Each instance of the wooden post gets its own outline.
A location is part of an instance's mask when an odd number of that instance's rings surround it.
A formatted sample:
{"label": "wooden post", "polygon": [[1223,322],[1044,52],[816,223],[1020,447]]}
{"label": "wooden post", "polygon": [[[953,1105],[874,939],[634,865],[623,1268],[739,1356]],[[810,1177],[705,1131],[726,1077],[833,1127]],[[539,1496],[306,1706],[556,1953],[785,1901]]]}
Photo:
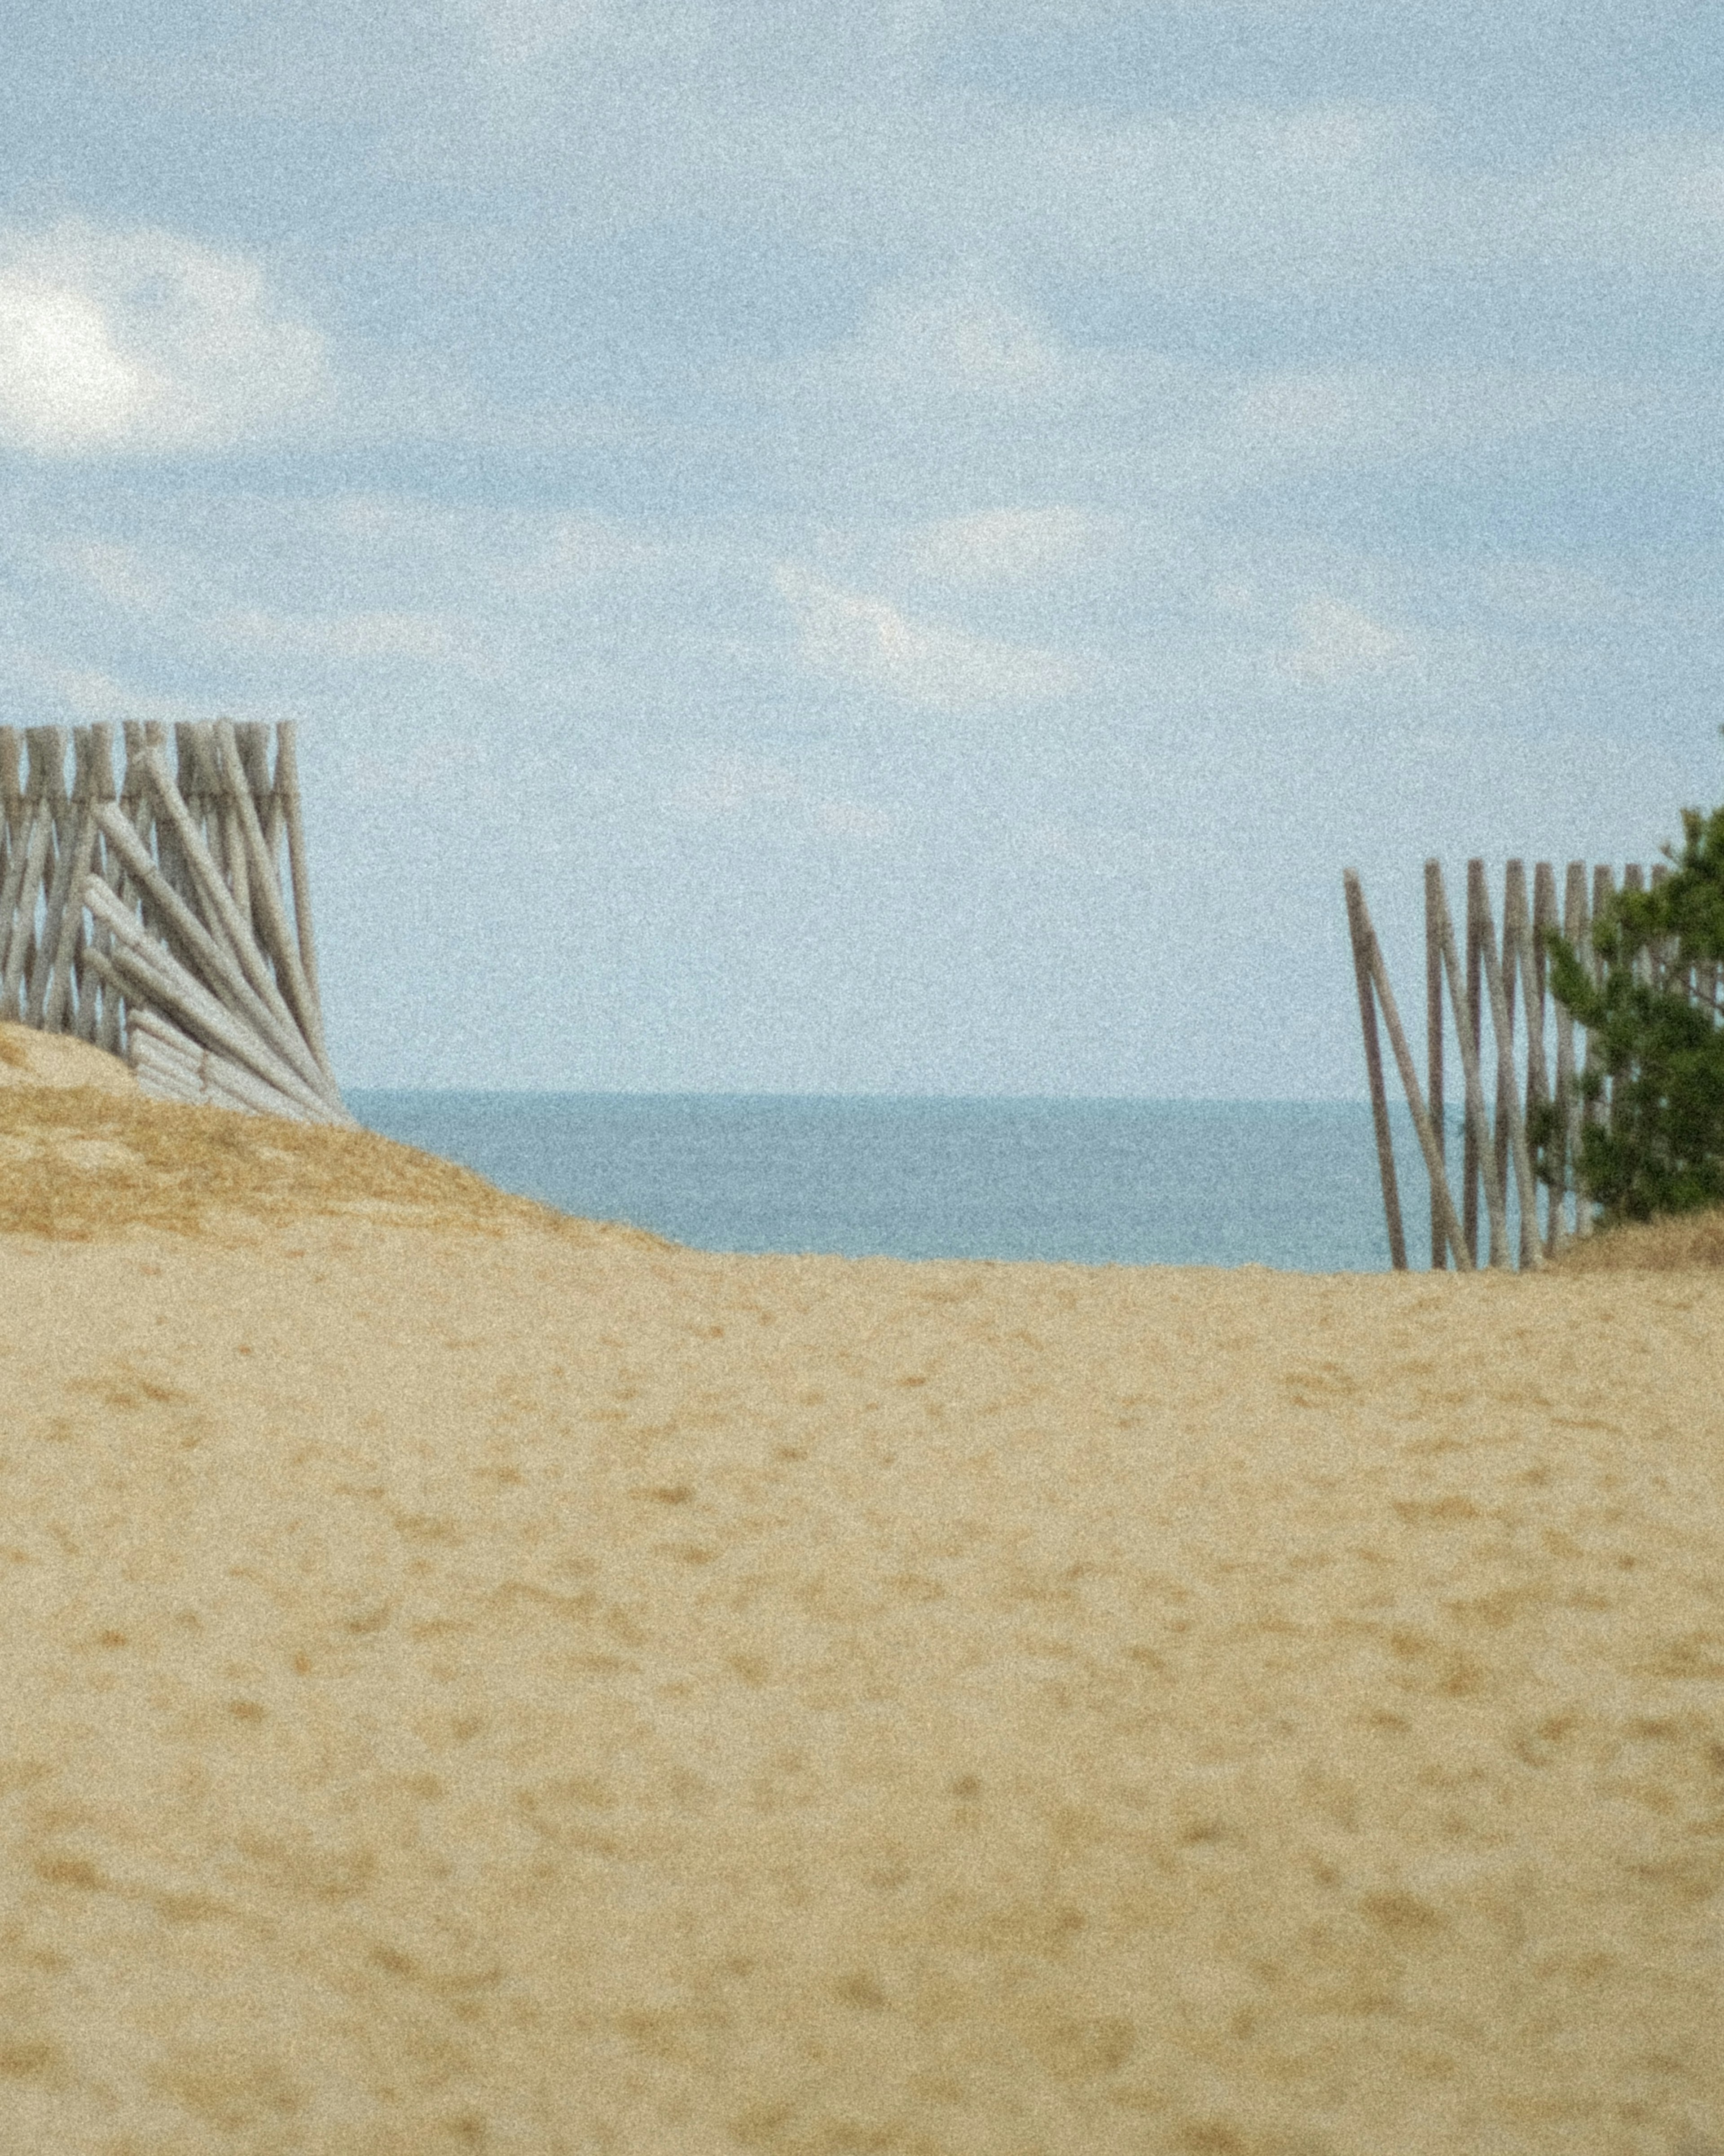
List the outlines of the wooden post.
{"label": "wooden post", "polygon": [[[49,848],[41,886],[44,916],[51,906],[53,892],[60,875],[62,860],[74,840],[74,813],[64,776],[68,730],[59,726],[33,730],[41,737],[44,758],[47,794],[52,817]],[[29,989],[37,978],[43,957],[40,937],[35,934],[33,903],[32,921],[33,940],[23,981],[20,983],[19,1012],[26,1010]]]}
{"label": "wooden post", "polygon": [[[1653,944],[1650,953],[1653,982],[1660,988],[1668,985],[1671,971],[1681,964],[1680,947],[1670,939],[1660,938]],[[1667,864],[1659,863],[1651,866],[1649,886],[1655,894],[1668,881],[1671,870]],[[1685,966],[1682,969],[1685,992],[1688,987],[1688,970]]]}
{"label": "wooden post", "polygon": [[[257,819],[269,839],[274,791],[269,759],[269,726],[260,721],[235,722],[233,729],[249,790],[251,793]],[[278,850],[270,858],[279,880],[279,828],[276,834]]]}
{"label": "wooden post", "polygon": [[[32,753],[27,787],[19,793],[13,839],[3,880],[0,878],[0,1021],[13,1018],[15,987],[11,969],[12,944],[19,930],[23,889],[30,855],[36,843],[36,828],[43,776]],[[31,908],[33,912],[33,892],[41,873],[38,862],[32,885]],[[17,734],[8,728],[16,749]]]}
{"label": "wooden post", "polygon": [[[1605,1124],[1609,1121],[1611,1104],[1608,1095],[1611,1082],[1609,1073],[1602,1071],[1595,1034],[1589,1029],[1587,1043],[1586,1070],[1603,1076],[1607,1091],[1598,1101],[1588,1104],[1588,1120],[1595,1124]],[[1614,871],[1609,865],[1594,865],[1593,876],[1592,916],[1593,932],[1597,930],[1615,897]],[[1603,962],[1594,951],[1589,951],[1588,957],[1594,983],[1603,985]]]}
{"label": "wooden post", "polygon": [[216,732],[229,792],[230,807],[239,835],[238,858],[250,857],[254,915],[304,1034],[331,1089],[336,1082],[320,1046],[321,1034],[318,1011],[283,908],[280,894],[241,761],[239,745],[230,722],[217,722]]}
{"label": "wooden post", "polygon": [[28,839],[15,864],[17,886],[11,911],[11,939],[0,983],[0,1019],[11,1019],[21,1014],[23,989],[35,942],[35,909],[49,865],[58,809],[56,795],[64,796],[64,735],[56,728],[28,729],[28,766],[27,792],[34,806]]}
{"label": "wooden post", "polygon": [[[1432,1210],[1440,1213],[1444,1236],[1455,1252],[1457,1268],[1470,1270],[1470,1261],[1462,1260],[1463,1244],[1440,1154],[1419,1084],[1416,1069],[1356,871],[1347,870],[1343,878],[1356,954],[1363,953],[1366,978],[1361,1014],[1369,1009],[1369,990],[1376,990],[1430,1180]],[[1387,1105],[1381,1086],[1379,1056],[1373,1109],[1380,1100],[1383,1105],[1378,1122],[1380,1162],[1387,1152],[1389,1164],[1384,1183],[1386,1204],[1393,1188],[1392,1152],[1387,1148]],[[1367,1064],[1375,1040],[1374,1026],[1366,1019]],[[1400,1237],[1400,1269],[1406,1269],[1404,1236]],[[1399,1224],[1398,1197],[1396,1192],[1393,1219]]]}
{"label": "wooden post", "polygon": [[[176,758],[174,776],[177,789],[186,808],[192,826],[225,882],[226,874],[225,848],[218,817],[212,817],[204,757],[200,752],[200,727],[197,722],[185,721],[174,724]],[[187,897],[196,894],[188,890]]]}
{"label": "wooden post", "polygon": [[221,858],[239,914],[255,934],[259,927],[250,892],[250,865],[239,820],[236,798],[245,784],[239,771],[237,743],[233,749],[234,768],[228,769],[222,730],[225,726],[231,737],[231,721],[219,720],[198,729],[198,745],[209,800],[210,825],[222,834]]}
{"label": "wooden post", "polygon": [[[1650,946],[1637,955],[1634,963],[1634,973],[1637,979],[1650,983],[1655,977],[1655,953]],[[1642,865],[1631,863],[1625,865],[1623,880],[1623,891],[1639,893],[1645,889],[1645,880]]]}
{"label": "wooden post", "polygon": [[128,765],[127,786],[131,788],[135,779],[139,799],[132,819],[146,844],[153,845],[165,879],[187,902],[196,905],[196,894],[188,870],[180,854],[176,834],[166,819],[158,814],[147,768],[148,752],[153,749],[167,758],[167,734],[165,721],[145,721],[141,741]]}
{"label": "wooden post", "polygon": [[[164,745],[165,728],[159,721],[141,726],[129,722],[126,729],[126,763],[119,804],[120,813],[134,832],[146,860],[157,865],[161,880],[185,902],[190,883],[171,825],[157,815],[146,764],[147,750]],[[146,926],[156,934],[166,936],[159,908],[151,894],[133,886],[128,871],[125,882],[113,885],[127,905],[137,904]]]}
{"label": "wooden post", "polygon": [[285,824],[296,932],[303,971],[308,983],[316,1014],[316,1032],[312,1043],[321,1063],[326,1061],[320,983],[310,896],[310,885],[297,767],[295,721],[284,721],[278,724],[275,789]]}
{"label": "wooden post", "polygon": [[41,984],[32,983],[30,1021],[51,1032],[62,1029],[73,985],[73,963],[84,911],[85,889],[98,834],[95,819],[99,781],[95,765],[98,756],[107,762],[107,790],[112,791],[111,728],[105,726],[79,730],[74,738],[78,773],[74,789],[78,815],[75,838],[63,856],[44,929]]}
{"label": "wooden post", "polygon": [[[1482,979],[1477,921],[1473,901],[1476,877],[1483,877],[1483,860],[1475,859],[1468,864],[1468,905],[1466,918],[1466,978],[1464,1019],[1460,994],[1451,980],[1451,997],[1456,1013],[1457,1030],[1469,1034],[1475,1065],[1480,1061],[1482,1038]],[[1463,1175],[1463,1218],[1468,1248],[1476,1264],[1478,1255],[1478,1197],[1485,1146],[1490,1142],[1482,1110],[1475,1118],[1470,1096],[1465,1116]]]}
{"label": "wooden post", "polygon": [[59,956],[60,937],[75,875],[80,875],[84,864],[76,858],[84,852],[88,820],[87,736],[82,728],[74,732],[75,774],[70,800],[75,816],[73,836],[61,844],[49,888],[41,936],[28,978],[24,1001],[24,1023],[44,1030],[58,1030],[58,999],[51,1019],[49,1011],[49,994]]}
{"label": "wooden post", "polygon": [[[1545,1009],[1542,964],[1529,910],[1524,862],[1511,860],[1506,875],[1503,969],[1511,1035],[1512,1039],[1515,978],[1518,974],[1527,1032],[1526,1076],[1522,1128],[1529,1125],[1532,1111],[1547,1101],[1549,1090],[1543,1039]],[[1532,1184],[1534,1201],[1530,1213],[1523,1213],[1521,1223],[1521,1264],[1524,1268],[1535,1263],[1532,1251],[1546,1247],[1539,1228],[1536,1174]],[[1548,864],[1537,864],[1534,880],[1542,894],[1547,883],[1553,905],[1553,877]],[[1511,1053],[1507,1074],[1513,1091],[1514,1069]]]}
{"label": "wooden post", "polygon": [[[1544,1050],[1548,995],[1548,953],[1546,936],[1557,927],[1557,915],[1553,865],[1541,861],[1536,866],[1532,947],[1532,969],[1525,983],[1529,1027],[1529,1042],[1536,1050],[1536,1065],[1529,1052],[1528,1080],[1529,1115],[1535,1099],[1547,1105],[1559,1100],[1551,1089]],[[1554,1178],[1547,1187],[1546,1250],[1553,1255],[1567,1238],[1564,1151],[1559,1130],[1553,1132],[1551,1142]]]}
{"label": "wooden post", "polygon": [[254,816],[262,836],[268,874],[278,909],[285,916],[288,902],[284,894],[280,867],[283,823],[275,807],[273,779],[269,767],[269,726],[262,722],[244,722],[233,727],[246,788],[252,802]]}
{"label": "wooden post", "polygon": [[1393,1270],[1407,1270],[1408,1259],[1393,1155],[1392,1133],[1373,1003],[1370,951],[1373,937],[1357,872],[1347,870],[1343,877],[1382,1186]]}
{"label": "wooden post", "polygon": [[[1583,1104],[1580,1097],[1574,1049],[1574,1024],[1572,1014],[1559,1004],[1557,1020],[1558,1060],[1558,1090],[1567,1105],[1565,1122],[1565,1152],[1574,1190],[1574,1235],[1582,1238],[1592,1233],[1591,1207],[1585,1193],[1579,1162]],[[1563,937],[1584,964],[1591,964],[1590,920],[1585,863],[1573,860],[1567,866]]]}
{"label": "wooden post", "polygon": [[[68,981],[73,994],[71,1023],[79,1037],[92,1044],[117,1050],[117,1015],[111,996],[105,993],[98,976],[84,963],[90,939],[87,932],[81,883],[77,892],[72,952],[68,963]],[[104,721],[90,726],[87,766],[92,819],[100,808],[114,801],[116,794],[113,766],[113,727]],[[99,829],[92,832],[90,859],[85,870],[85,876],[98,872],[106,853]]]}
{"label": "wooden post", "polygon": [[1491,911],[1483,861],[1477,863],[1479,882],[1480,955],[1487,984],[1491,963],[1498,962],[1498,970],[1508,973],[1505,999],[1511,1051],[1506,1081],[1500,1054],[1497,1059],[1493,1139],[1494,1154],[1499,1183],[1506,1195],[1510,1178],[1508,1095],[1515,1090],[1512,1053],[1515,1019],[1512,955],[1505,949],[1499,963],[1499,948],[1492,920],[1487,957],[1484,923],[1491,917]]}
{"label": "wooden post", "polygon": [[[1488,892],[1480,891],[1482,945],[1486,991],[1496,1037],[1499,1101],[1505,1103],[1509,1152],[1512,1159],[1522,1225],[1522,1264],[1537,1270],[1544,1261],[1537,1232],[1537,1192],[1515,1077],[1511,1022],[1508,1011],[1496,935],[1489,909]],[[1529,1216],[1534,1226],[1532,1234],[1526,1232]]]}
{"label": "wooden post", "polygon": [[[1466,1116],[1478,1179],[1483,1183],[1489,1225],[1489,1261],[1493,1267],[1508,1265],[1505,1203],[1501,1183],[1496,1175],[1488,1116],[1482,1086],[1478,1049],[1470,1023],[1460,1028],[1460,1045],[1465,1087]],[[1439,916],[1438,927],[1452,1004],[1459,1013],[1465,993],[1446,895],[1439,873],[1435,887]],[[1469,1245],[1469,1258],[1475,1263],[1474,1249]],[[1473,882],[1470,865],[1470,891]]]}
{"label": "wooden post", "polygon": [[[1446,1139],[1444,1055],[1444,1013],[1441,947],[1437,923],[1436,886],[1440,875],[1439,862],[1431,858],[1425,865],[1428,1108],[1439,1158],[1444,1163],[1444,1179],[1446,1188]],[[1436,1205],[1432,1205],[1430,1224],[1432,1270],[1444,1270],[1448,1256],[1448,1240]]]}
{"label": "wooden post", "polygon": [[[0,890],[5,886],[13,847],[22,843],[23,830],[23,803],[21,788],[21,740],[16,727],[0,725]],[[3,941],[8,923],[4,915],[0,913],[0,941]],[[0,963],[3,963],[3,952],[0,952]]]}

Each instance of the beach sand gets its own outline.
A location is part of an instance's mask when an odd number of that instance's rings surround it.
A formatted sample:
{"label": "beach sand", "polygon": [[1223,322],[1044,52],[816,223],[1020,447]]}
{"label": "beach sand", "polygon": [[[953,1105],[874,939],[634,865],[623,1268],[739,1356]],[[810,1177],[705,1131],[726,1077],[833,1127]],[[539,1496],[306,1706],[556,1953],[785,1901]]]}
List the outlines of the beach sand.
{"label": "beach sand", "polygon": [[[547,1214],[379,1139],[161,1106],[78,1086],[75,1050],[55,1044],[62,1086],[0,1086],[0,2143],[7,2156],[433,2155],[803,2156],[1715,2156],[1724,2148],[1724,1273],[1705,1270],[1463,1279],[715,1256]],[[0,1079],[31,1080],[27,1037],[0,1028]]]}

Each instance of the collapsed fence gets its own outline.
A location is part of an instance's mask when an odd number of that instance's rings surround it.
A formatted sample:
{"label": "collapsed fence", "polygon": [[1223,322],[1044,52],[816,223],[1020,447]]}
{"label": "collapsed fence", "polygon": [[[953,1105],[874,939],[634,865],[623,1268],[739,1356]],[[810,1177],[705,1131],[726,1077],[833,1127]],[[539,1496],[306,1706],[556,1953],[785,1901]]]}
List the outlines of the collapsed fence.
{"label": "collapsed fence", "polygon": [[[1439,861],[1425,863],[1426,1069],[1423,1088],[1357,871],[1343,875],[1392,1266],[1407,1270],[1408,1258],[1378,1024],[1380,1009],[1430,1183],[1431,1268],[1471,1270],[1479,1263],[1480,1199],[1483,1197],[1488,1264],[1510,1265],[1510,1195],[1518,1210],[1518,1262],[1534,1270],[1571,1237],[1592,1232],[1594,1208],[1578,1173],[1583,1121],[1609,1122],[1614,1081],[1602,1064],[1596,1040],[1547,993],[1547,934],[1557,931],[1597,978],[1590,931],[1617,890],[1612,867],[1569,862],[1559,915],[1553,865],[1536,864],[1530,905],[1524,861],[1506,863],[1500,938],[1495,925],[1483,860],[1468,863],[1464,963]],[[1445,1106],[1445,993],[1458,1045],[1465,1104],[1460,1202],[1449,1185]],[[1716,1009],[1719,983],[1716,967],[1691,966],[1678,981],[1676,953],[1655,944],[1642,961],[1652,977]],[[1535,1158],[1532,1132],[1542,1122],[1552,1126],[1542,1163]],[[1627,865],[1623,889],[1646,889],[1644,868]],[[1485,1056],[1483,1018],[1489,1008],[1494,1054]],[[1661,865],[1651,870],[1655,889],[1670,872]],[[1583,1098],[1583,1077],[1595,1085],[1594,1098]],[[1546,1194],[1540,1226],[1540,1183]]]}
{"label": "collapsed fence", "polygon": [[[115,783],[112,726],[0,728],[0,1019],[71,1034],[129,1060],[142,1089],[159,1097],[351,1125],[330,1065],[324,1034],[292,722],[270,726],[223,721],[175,726],[175,767],[170,771],[165,726],[126,723],[124,774]],[[69,737],[74,771],[67,783]]]}

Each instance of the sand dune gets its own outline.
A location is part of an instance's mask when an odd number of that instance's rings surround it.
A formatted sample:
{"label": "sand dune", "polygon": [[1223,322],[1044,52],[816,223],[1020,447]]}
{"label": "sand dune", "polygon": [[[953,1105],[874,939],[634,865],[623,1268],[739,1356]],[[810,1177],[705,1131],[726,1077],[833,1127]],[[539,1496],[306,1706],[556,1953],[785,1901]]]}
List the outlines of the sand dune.
{"label": "sand dune", "polygon": [[1716,2156],[1724,2124],[1724,1274],[1696,1271],[1459,1280],[711,1256],[547,1214],[380,1140],[146,1104],[120,1091],[0,1089],[0,2146],[11,2156],[429,2156],[429,2153],[949,2156]]}

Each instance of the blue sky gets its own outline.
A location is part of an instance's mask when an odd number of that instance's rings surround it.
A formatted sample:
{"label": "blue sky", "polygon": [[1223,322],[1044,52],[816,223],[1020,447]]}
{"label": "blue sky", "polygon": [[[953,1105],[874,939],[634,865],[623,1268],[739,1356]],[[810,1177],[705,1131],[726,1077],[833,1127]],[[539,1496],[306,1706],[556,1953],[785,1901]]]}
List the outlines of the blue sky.
{"label": "blue sky", "polygon": [[48,4],[9,23],[0,111],[0,695],[10,720],[300,718],[332,1045],[345,1082],[652,1090],[1336,1096],[1362,1091],[1339,872],[1359,866],[1408,1004],[1419,1005],[1423,858],[1651,858],[1685,803],[1724,798],[1719,510],[1724,398],[1724,17],[1703,4],[1387,4],[1385,0],[908,0],[846,10],[794,0],[438,0],[372,5]]}

